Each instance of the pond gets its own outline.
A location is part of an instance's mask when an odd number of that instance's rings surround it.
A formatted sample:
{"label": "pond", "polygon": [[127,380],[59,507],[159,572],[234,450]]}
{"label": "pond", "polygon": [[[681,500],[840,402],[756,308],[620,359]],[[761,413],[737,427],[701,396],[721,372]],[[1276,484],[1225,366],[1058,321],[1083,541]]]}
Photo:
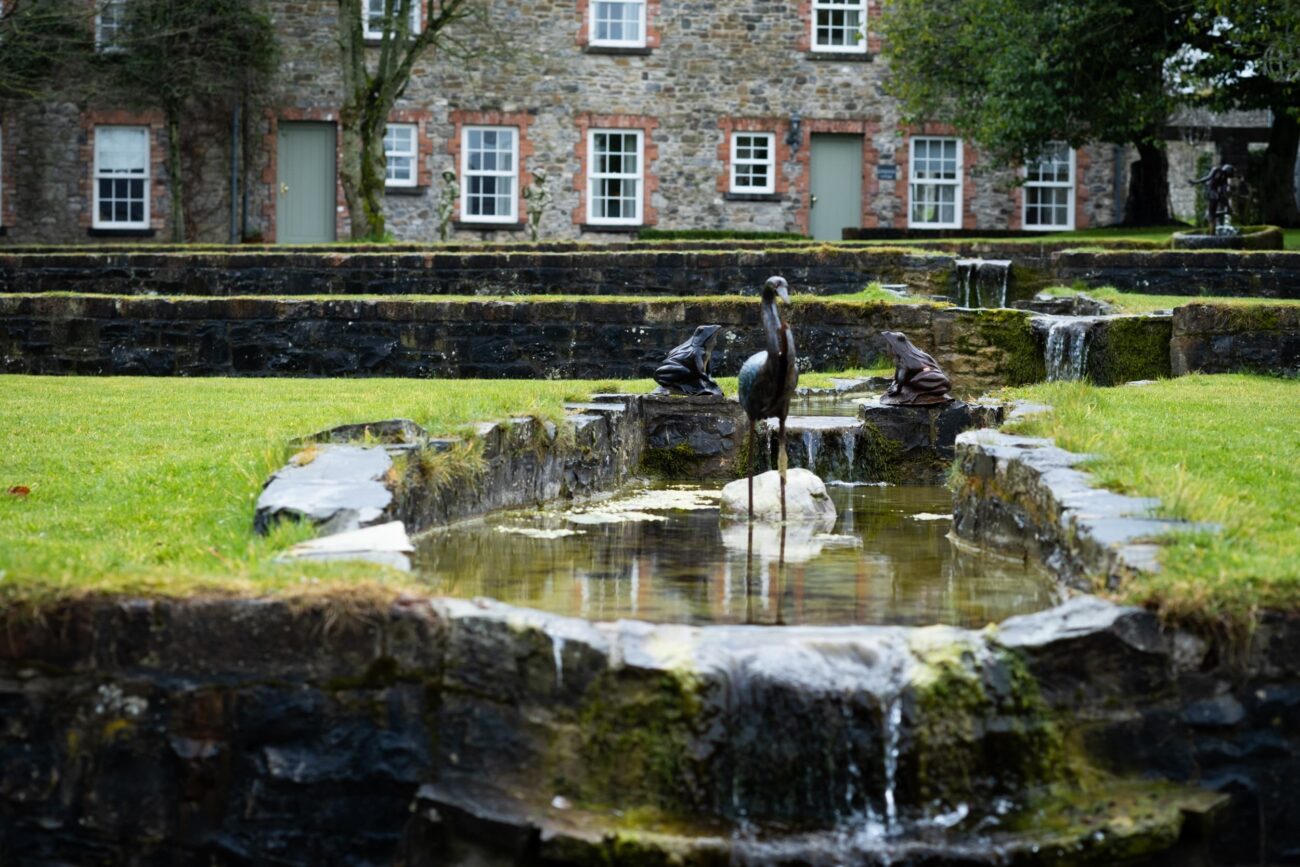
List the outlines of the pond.
{"label": "pond", "polygon": [[676,485],[643,489],[567,511],[544,510],[512,512],[426,534],[420,541],[414,565],[436,594],[465,597],[490,597],[512,604],[593,620],[637,619],[658,622],[697,624],[744,623],[774,625],[949,625],[976,627],[1053,606],[1060,599],[1053,577],[1035,565],[959,546],[950,539],[951,492],[941,486],[830,486],[839,515],[833,524],[779,526],[720,521],[716,490]]}

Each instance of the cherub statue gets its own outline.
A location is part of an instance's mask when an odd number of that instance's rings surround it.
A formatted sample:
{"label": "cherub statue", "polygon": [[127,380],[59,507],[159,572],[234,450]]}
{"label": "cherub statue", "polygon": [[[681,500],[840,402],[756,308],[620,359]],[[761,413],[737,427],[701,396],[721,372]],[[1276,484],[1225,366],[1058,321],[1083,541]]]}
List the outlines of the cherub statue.
{"label": "cherub statue", "polygon": [[948,393],[951,388],[951,381],[932,357],[912,344],[901,332],[886,331],[881,333],[885,345],[896,362],[894,382],[880,399],[881,403],[891,405],[931,405],[948,403],[954,399]]}
{"label": "cherub statue", "polygon": [[700,325],[695,331],[691,338],[673,349],[654,373],[654,379],[660,386],[659,394],[674,392],[690,395],[712,394],[721,397],[723,393],[720,387],[708,374],[713,346],[721,325]]}

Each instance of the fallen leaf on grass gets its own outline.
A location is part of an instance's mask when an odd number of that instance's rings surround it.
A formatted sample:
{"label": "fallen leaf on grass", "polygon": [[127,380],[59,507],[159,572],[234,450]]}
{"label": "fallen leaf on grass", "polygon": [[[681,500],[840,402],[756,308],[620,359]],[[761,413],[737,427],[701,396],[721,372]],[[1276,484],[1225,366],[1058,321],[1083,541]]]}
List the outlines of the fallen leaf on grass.
{"label": "fallen leaf on grass", "polygon": [[31,492],[29,487],[22,485],[17,485],[8,488],[7,493],[10,495],[21,498],[27,497]]}

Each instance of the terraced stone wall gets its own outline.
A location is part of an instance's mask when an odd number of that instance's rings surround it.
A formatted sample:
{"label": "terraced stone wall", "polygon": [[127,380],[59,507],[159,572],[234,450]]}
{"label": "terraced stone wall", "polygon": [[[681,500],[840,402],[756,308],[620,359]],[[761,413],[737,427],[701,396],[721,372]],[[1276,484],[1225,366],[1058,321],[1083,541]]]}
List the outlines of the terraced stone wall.
{"label": "terraced stone wall", "polygon": [[1300,252],[1166,251],[1154,252],[1109,251],[1105,252],[1060,252],[1053,257],[1053,274],[1058,283],[1070,285],[1080,282],[1092,287],[1112,286],[1122,291],[1167,295],[1206,295],[1300,299]]}
{"label": "terraced stone wall", "polygon": [[1245,370],[1286,375],[1300,375],[1300,306],[1277,306],[1237,307],[1202,305],[1188,305],[1174,311],[1171,359],[1174,375],[1196,372],[1223,373]]}
{"label": "terraced stone wall", "polygon": [[[725,326],[713,356],[715,375],[735,375],[745,358],[762,347],[756,302],[750,300],[658,302],[560,302],[356,300],[182,299],[0,295],[0,369],[10,373],[116,375],[386,376],[495,378],[621,378],[650,376],[670,348],[685,340],[699,323],[716,323]],[[936,357],[960,389],[977,393],[994,386],[1042,380],[1043,358],[1023,310],[962,310],[926,305],[851,304],[801,298],[786,310],[795,330],[801,363],[806,369],[833,370],[871,366],[884,357],[876,336],[883,330],[900,330]]]}
{"label": "terraced stone wall", "polygon": [[498,248],[485,249],[365,251],[205,251],[170,253],[138,251],[105,253],[33,252],[0,256],[0,293],[64,292],[170,296],[417,295],[719,295],[756,294],[767,277],[783,274],[795,292],[821,294],[857,292],[870,282],[904,283],[921,293],[944,293],[952,279],[953,259],[949,255],[900,249],[781,246],[767,249],[640,249],[600,251],[557,245],[543,250]]}

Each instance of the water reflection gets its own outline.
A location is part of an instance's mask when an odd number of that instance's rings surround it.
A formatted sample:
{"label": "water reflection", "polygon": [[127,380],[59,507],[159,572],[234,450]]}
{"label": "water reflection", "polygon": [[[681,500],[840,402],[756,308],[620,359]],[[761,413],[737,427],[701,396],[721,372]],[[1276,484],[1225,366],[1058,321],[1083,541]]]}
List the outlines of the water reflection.
{"label": "water reflection", "polygon": [[[778,525],[720,524],[717,509],[636,509],[643,519],[631,523],[577,524],[556,513],[515,513],[425,536],[416,555],[416,567],[437,593],[466,597],[489,596],[514,604],[597,620],[626,618],[685,623],[981,625],[1055,604],[1055,586],[1045,573],[1022,563],[960,549],[947,538],[951,521],[933,518],[951,510],[951,494],[941,487],[831,488],[840,515],[832,526],[790,525],[783,534]],[[556,530],[576,533],[541,539],[505,529],[543,534]]]}

